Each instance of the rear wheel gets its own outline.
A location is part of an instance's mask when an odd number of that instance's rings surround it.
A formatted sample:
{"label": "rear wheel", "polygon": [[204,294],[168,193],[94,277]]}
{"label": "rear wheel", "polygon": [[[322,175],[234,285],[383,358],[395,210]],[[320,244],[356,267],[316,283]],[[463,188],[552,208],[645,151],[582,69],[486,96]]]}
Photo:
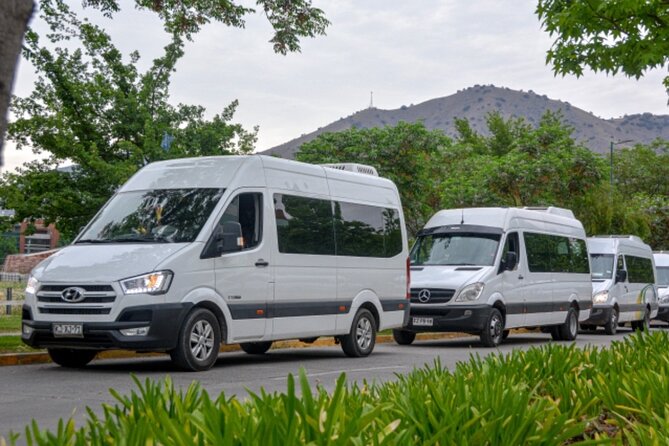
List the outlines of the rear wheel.
{"label": "rear wheel", "polygon": [[642,320],[632,322],[632,327],[634,331],[645,332],[649,331],[650,327],[650,310],[646,309]]}
{"label": "rear wheel", "polygon": [[502,336],[502,340],[506,340],[508,337],[510,333],[510,330],[504,330]]}
{"label": "rear wheel", "polygon": [[171,359],[177,366],[185,370],[192,371],[202,371],[207,370],[213,366],[217,360],[221,341],[221,332],[218,320],[213,313],[206,309],[202,308],[196,308],[187,316],[182,326],[180,331],[176,348],[170,352]]}
{"label": "rear wheel", "polygon": [[559,332],[560,340],[568,341],[572,341],[576,339],[578,334],[578,312],[574,306],[569,308],[565,322],[557,327],[557,331]]}
{"label": "rear wheel", "polygon": [[255,342],[241,343],[240,346],[243,351],[249,354],[260,355],[266,353],[270,349],[272,345],[272,341],[266,341],[264,342]]}
{"label": "rear wheel", "polygon": [[495,308],[493,308],[486,322],[486,324],[483,330],[480,334],[480,338],[483,345],[487,347],[495,347],[499,345],[503,339],[504,325],[504,321],[500,311]]}
{"label": "rear wheel", "polygon": [[610,316],[604,327],[606,335],[615,335],[617,332],[619,316],[618,309],[614,307],[611,312]]}
{"label": "rear wheel", "polygon": [[374,347],[376,338],[376,323],[372,314],[369,310],[362,308],[357,312],[352,324],[351,329],[349,334],[341,337],[341,345],[342,349],[347,356],[354,357],[361,357],[368,356],[372,351]]}
{"label": "rear wheel", "polygon": [[97,351],[95,350],[71,349],[59,348],[49,348],[47,350],[49,355],[53,362],[63,367],[70,368],[81,368],[85,366],[95,358]]}
{"label": "rear wheel", "polygon": [[400,345],[410,345],[415,339],[417,333],[405,330],[399,330],[395,329],[397,330],[393,330],[393,337],[396,343]]}

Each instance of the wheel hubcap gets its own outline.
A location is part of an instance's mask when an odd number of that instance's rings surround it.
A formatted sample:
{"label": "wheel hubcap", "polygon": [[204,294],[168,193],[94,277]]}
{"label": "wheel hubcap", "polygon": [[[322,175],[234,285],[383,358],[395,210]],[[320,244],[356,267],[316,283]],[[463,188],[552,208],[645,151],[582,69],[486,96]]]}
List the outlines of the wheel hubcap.
{"label": "wheel hubcap", "polygon": [[364,350],[368,349],[371,344],[372,340],[372,334],[373,330],[371,321],[367,318],[363,316],[358,322],[356,329],[356,341],[360,349]]}
{"label": "wheel hubcap", "polygon": [[617,328],[617,319],[618,315],[616,311],[613,311],[611,317],[611,324],[614,330],[615,329]]}
{"label": "wheel hubcap", "polygon": [[569,324],[570,332],[573,335],[577,333],[577,329],[578,323],[576,316],[574,313],[571,313]]}
{"label": "wheel hubcap", "polygon": [[214,343],[214,330],[210,323],[204,320],[200,320],[193,326],[190,337],[190,349],[193,357],[200,361],[206,360],[212,354]]}
{"label": "wheel hubcap", "polygon": [[491,320],[489,329],[491,337],[496,341],[501,338],[503,330],[502,329],[502,325],[500,317],[494,316]]}

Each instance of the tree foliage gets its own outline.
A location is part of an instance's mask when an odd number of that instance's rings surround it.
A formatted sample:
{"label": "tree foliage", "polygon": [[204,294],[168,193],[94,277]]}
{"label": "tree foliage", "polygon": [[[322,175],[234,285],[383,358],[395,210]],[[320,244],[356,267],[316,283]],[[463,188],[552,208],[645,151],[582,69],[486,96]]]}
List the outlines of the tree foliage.
{"label": "tree foliage", "polygon": [[[555,40],[547,55],[547,62],[552,63],[556,74],[574,74],[581,77],[584,67],[612,74],[621,72],[630,77],[639,78],[649,69],[663,67],[669,62],[669,2],[662,0],[639,1],[635,0],[590,0],[582,1],[560,0],[539,0],[536,11],[543,27]],[[669,91],[669,75],[664,80],[664,85]]]}
{"label": "tree foliage", "polygon": [[[175,106],[168,103],[170,76],[183,52],[183,41],[177,36],[165,47],[163,55],[155,60],[147,71],[140,73],[137,68],[139,53],[124,57],[101,28],[79,19],[62,3],[55,8],[43,7],[42,16],[52,29],[47,44],[33,31],[27,32],[24,55],[34,66],[39,75],[31,96],[14,99],[12,108],[17,118],[9,127],[8,136],[21,148],[30,148],[48,158],[27,164],[17,173],[4,174],[0,191],[3,207],[16,210],[16,220],[43,218],[48,222],[57,222],[59,228],[67,238],[76,232],[129,176],[146,163],[160,159],[251,152],[256,138],[256,130],[248,131],[231,121],[238,102],[231,103],[211,119],[206,119],[204,107],[180,104]],[[58,46],[63,39],[76,43],[76,49],[69,49],[64,45]],[[75,162],[75,167],[66,171],[58,168]]]}

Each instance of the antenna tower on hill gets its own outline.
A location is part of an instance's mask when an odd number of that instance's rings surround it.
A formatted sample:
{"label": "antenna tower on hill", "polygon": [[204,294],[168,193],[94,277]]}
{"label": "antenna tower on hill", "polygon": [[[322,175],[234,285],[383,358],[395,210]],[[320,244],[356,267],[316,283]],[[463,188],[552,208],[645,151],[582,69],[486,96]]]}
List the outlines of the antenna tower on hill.
{"label": "antenna tower on hill", "polygon": [[369,109],[373,109],[374,108],[373,101],[373,91],[371,91],[370,94],[370,101],[368,109],[369,107]]}

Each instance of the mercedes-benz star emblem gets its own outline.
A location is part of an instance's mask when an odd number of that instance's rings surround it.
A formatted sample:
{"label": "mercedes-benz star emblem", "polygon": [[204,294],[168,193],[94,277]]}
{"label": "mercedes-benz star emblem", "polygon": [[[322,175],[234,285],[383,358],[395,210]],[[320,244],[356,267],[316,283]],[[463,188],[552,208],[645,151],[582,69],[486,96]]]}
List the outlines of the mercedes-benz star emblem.
{"label": "mercedes-benz star emblem", "polygon": [[425,303],[429,301],[431,296],[431,293],[429,289],[421,289],[418,294],[418,298],[421,303]]}
{"label": "mercedes-benz star emblem", "polygon": [[81,302],[85,297],[85,289],[77,287],[68,287],[62,291],[61,296],[62,300],[66,302],[73,303]]}

